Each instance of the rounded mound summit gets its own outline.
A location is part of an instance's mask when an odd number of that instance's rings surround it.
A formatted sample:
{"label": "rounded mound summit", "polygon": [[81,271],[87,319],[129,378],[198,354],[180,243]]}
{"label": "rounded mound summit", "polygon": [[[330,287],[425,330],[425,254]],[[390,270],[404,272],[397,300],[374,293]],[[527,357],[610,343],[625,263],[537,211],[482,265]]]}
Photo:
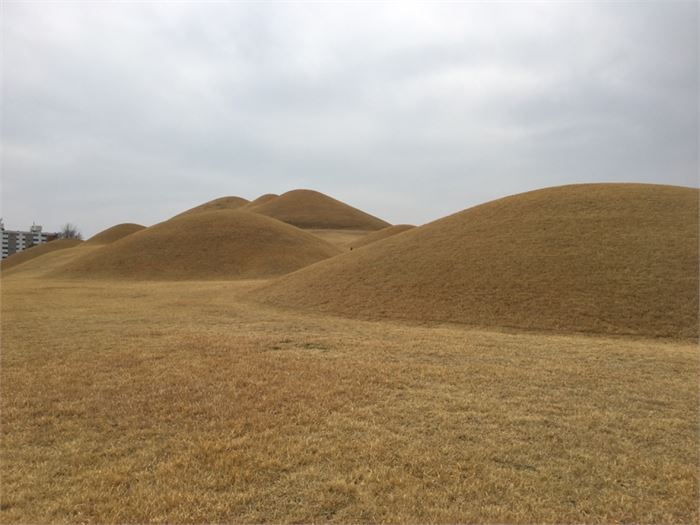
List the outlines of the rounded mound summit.
{"label": "rounded mound summit", "polygon": [[268,216],[304,229],[342,229],[365,230],[377,230],[390,226],[387,222],[321,193],[313,190],[298,189],[287,192],[279,196],[269,195],[264,195],[246,207],[249,211]]}
{"label": "rounded mound summit", "polygon": [[109,244],[134,233],[143,230],[145,227],[141,225],[133,223],[122,223],[106,229],[90,238],[87,242],[89,244]]}
{"label": "rounded mound summit", "polygon": [[226,196],[209,201],[185,211],[175,216],[176,217],[180,217],[186,215],[219,210],[233,210],[241,208],[249,204],[249,201],[241,197],[235,196]]}
{"label": "rounded mound summit", "polygon": [[698,337],[698,189],[640,184],[593,184],[556,187],[520,194],[477,206],[288,275],[256,291],[259,300],[281,306],[321,310],[348,316],[454,322],[479,326],[681,337]]}
{"label": "rounded mound summit", "polygon": [[179,216],[118,240],[72,262],[53,275],[63,277],[80,277],[170,280],[258,278],[284,274],[337,254],[339,250],[333,246],[300,229],[264,216],[235,210],[220,210]]}

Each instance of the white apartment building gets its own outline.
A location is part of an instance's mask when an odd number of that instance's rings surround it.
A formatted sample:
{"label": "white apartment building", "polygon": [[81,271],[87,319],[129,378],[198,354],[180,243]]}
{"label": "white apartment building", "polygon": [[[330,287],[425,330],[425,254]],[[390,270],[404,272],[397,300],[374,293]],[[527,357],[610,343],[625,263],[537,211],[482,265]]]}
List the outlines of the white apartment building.
{"label": "white apartment building", "polygon": [[3,219],[0,219],[0,229],[2,232],[2,259],[3,259],[14,253],[21,251],[35,245],[41,244],[58,238],[58,233],[47,233],[42,231],[42,226],[33,224],[28,231],[5,230]]}

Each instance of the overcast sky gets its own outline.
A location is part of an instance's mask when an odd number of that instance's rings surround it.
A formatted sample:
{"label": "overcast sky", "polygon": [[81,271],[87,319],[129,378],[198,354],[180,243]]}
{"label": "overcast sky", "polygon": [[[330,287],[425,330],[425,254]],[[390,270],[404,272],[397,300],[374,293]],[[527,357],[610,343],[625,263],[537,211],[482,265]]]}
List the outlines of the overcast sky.
{"label": "overcast sky", "polygon": [[249,198],[300,188],[314,188],[394,223],[420,224],[494,198],[546,186],[595,181],[636,181],[698,186],[698,4],[694,2],[388,3],[206,3],[2,2],[2,215],[8,228],[26,229],[34,220],[51,231],[70,220],[88,236],[119,222],[156,223],[194,205],[228,194]]}

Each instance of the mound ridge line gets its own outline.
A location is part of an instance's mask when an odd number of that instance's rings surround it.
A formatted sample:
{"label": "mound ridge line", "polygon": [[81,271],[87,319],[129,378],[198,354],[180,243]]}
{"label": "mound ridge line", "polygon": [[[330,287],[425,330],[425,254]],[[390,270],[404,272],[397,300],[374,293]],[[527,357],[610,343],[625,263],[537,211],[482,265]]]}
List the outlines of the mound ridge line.
{"label": "mound ridge line", "polygon": [[508,197],[477,206],[287,275],[251,293],[254,299],[280,307],[321,311],[344,316],[377,319],[385,318],[462,323],[476,326],[686,338],[698,337],[698,189],[642,184],[587,184],[548,188]]}

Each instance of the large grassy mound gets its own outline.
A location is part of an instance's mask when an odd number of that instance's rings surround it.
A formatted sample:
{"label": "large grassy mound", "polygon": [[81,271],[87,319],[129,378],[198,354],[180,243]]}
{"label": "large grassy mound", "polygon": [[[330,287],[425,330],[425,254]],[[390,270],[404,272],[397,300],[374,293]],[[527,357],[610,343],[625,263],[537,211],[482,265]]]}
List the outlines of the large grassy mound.
{"label": "large grassy mound", "polygon": [[266,195],[247,205],[244,209],[274,218],[301,228],[310,229],[340,229],[363,230],[377,230],[390,226],[387,222],[321,193],[310,190],[293,190],[278,196]]}
{"label": "large grassy mound", "polygon": [[176,280],[258,278],[287,273],[337,254],[339,249],[308,233],[276,220],[256,214],[232,210],[221,210],[181,216],[135,233],[74,261],[51,275],[58,277],[88,277],[112,279],[143,279]]}
{"label": "large grassy mound", "polygon": [[350,249],[355,249],[393,236],[415,228],[413,225],[400,224],[398,225],[393,225],[368,234],[349,244]]}
{"label": "large grassy mound", "polygon": [[16,252],[0,262],[0,268],[4,271],[8,270],[33,259],[54,251],[70,248],[82,243],[83,241],[75,239],[61,239],[33,246],[20,252]]}
{"label": "large grassy mound", "polygon": [[249,200],[236,196],[228,196],[224,197],[218,198],[195,207],[176,215],[178,217],[185,215],[220,210],[233,210],[241,208],[249,204]]}
{"label": "large grassy mound", "polygon": [[688,188],[635,184],[597,184],[557,187],[512,196],[466,210],[367,247],[340,256],[282,278],[256,292],[259,300],[288,307],[316,309],[349,316],[457,322],[486,326],[660,336],[696,337],[698,333],[698,190]]}
{"label": "large grassy mound", "polygon": [[144,229],[145,227],[141,225],[133,223],[122,223],[108,228],[93,236],[86,242],[90,244],[109,244],[129,235],[135,233]]}

